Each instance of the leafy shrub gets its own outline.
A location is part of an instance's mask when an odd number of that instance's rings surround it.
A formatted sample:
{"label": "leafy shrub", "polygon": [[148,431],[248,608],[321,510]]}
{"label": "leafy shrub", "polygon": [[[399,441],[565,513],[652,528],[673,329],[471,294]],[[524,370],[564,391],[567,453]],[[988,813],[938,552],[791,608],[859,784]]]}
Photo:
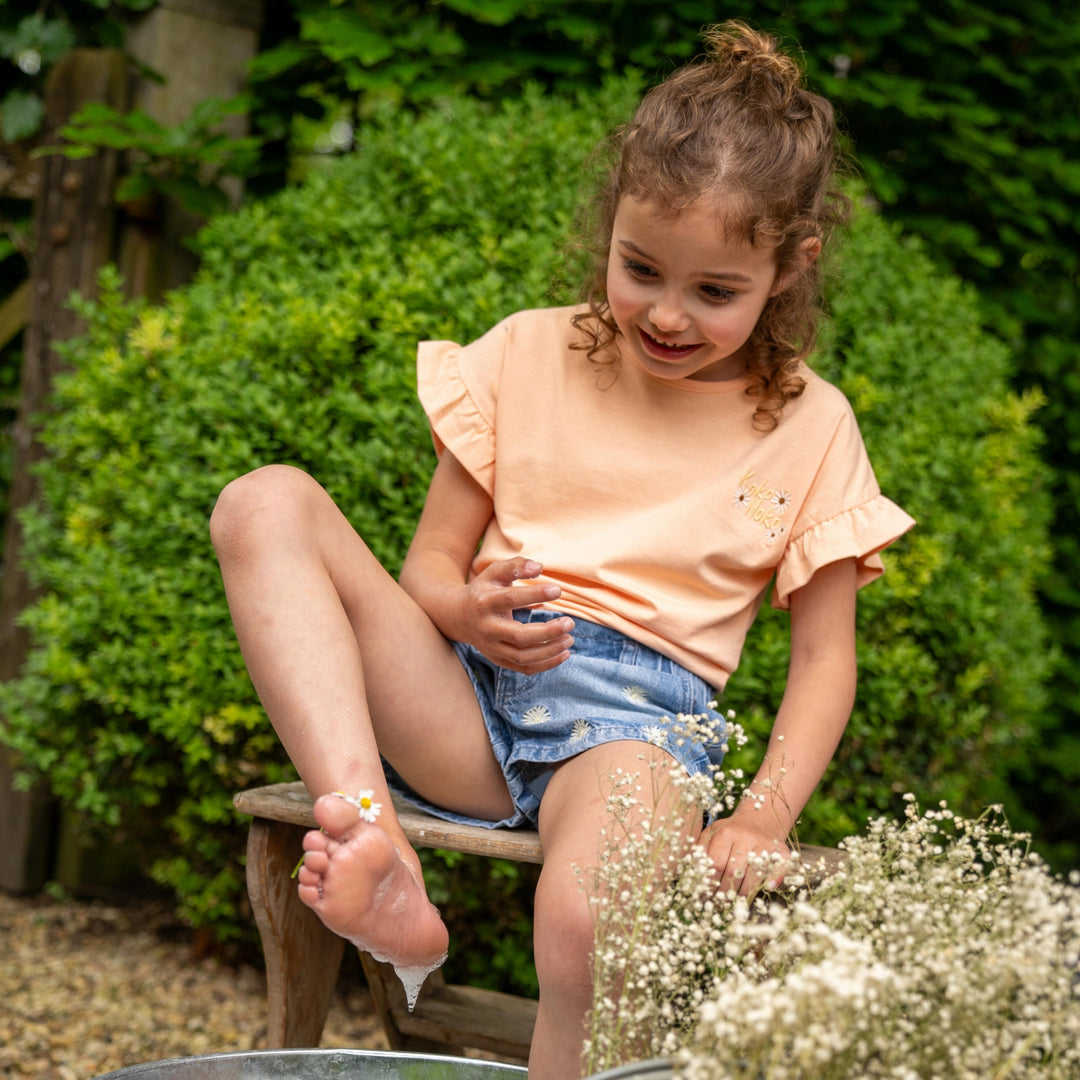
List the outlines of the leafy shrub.
{"label": "leafy shrub", "polygon": [[584,157],[634,96],[624,83],[582,107],[532,94],[496,112],[466,101],[418,120],[401,112],[374,120],[356,154],[271,201],[214,221],[202,234],[200,277],[155,309],[124,303],[114,271],[103,274],[100,301],[84,307],[89,332],[66,349],[73,371],[57,384],[57,409],[43,433],[50,457],[42,472],[43,503],[26,521],[28,561],[48,595],[25,616],[37,644],[20,679],[0,689],[0,708],[11,723],[4,736],[64,800],[105,827],[150,840],[155,877],[175,888],[184,916],[228,936],[246,923],[236,910],[244,891],[238,861],[242,831],[230,804],[233,790],[293,776],[249,684],[228,617],[206,525],[217,494],[228,479],[276,460],[301,466],[323,481],[380,558],[396,572],[415,523],[434,461],[427,425],[415,401],[415,351],[418,338],[474,338],[512,310],[544,303],[552,281],[566,273],[562,244],[576,207]]}
{"label": "leafy shrub", "polygon": [[[100,302],[88,307],[89,332],[67,350],[74,369],[57,387],[58,409],[44,429],[43,505],[27,518],[28,549],[35,575],[48,593],[26,616],[35,644],[23,676],[0,690],[10,741],[63,799],[111,829],[138,830],[154,842],[154,875],[175,888],[183,915],[226,936],[239,930],[241,827],[230,808],[231,791],[292,775],[248,683],[231,629],[205,525],[217,493],[230,478],[269,461],[291,462],[319,477],[390,570],[396,570],[416,519],[434,457],[414,391],[414,344],[420,338],[472,339],[512,310],[548,301],[551,281],[576,277],[564,251],[589,146],[629,105],[635,88],[624,81],[577,103],[529,94],[494,111],[465,101],[418,118],[384,112],[363,129],[357,152],[267,202],[214,221],[202,235],[200,277],[155,309],[124,303],[114,274],[105,274]],[[862,619],[864,677],[853,731],[812,818],[824,830],[860,820],[898,790],[959,793],[958,803],[982,801],[999,777],[1002,756],[1020,751],[1039,714],[1046,652],[1029,585],[1044,559],[1045,502],[1038,491],[1029,401],[1006,393],[1006,350],[979,332],[972,294],[934,272],[918,249],[867,213],[853,232],[847,256],[853,286],[837,297],[835,338],[822,363],[854,398],[884,487],[922,521],[892,557],[890,576],[867,592]],[[742,712],[762,718],[784,676],[780,623],[769,618],[758,632],[731,694]],[[453,880],[439,876],[432,891],[454,895]]]}

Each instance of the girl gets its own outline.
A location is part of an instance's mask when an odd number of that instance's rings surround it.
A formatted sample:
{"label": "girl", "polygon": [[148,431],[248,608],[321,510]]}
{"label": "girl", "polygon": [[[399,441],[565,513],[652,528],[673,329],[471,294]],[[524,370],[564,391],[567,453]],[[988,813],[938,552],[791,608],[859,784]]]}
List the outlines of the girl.
{"label": "girl", "polygon": [[[736,667],[745,635],[773,575],[772,602],[791,613],[790,673],[765,760],[785,763],[783,795],[763,814],[748,800],[702,835],[722,888],[749,889],[748,854],[779,850],[835,750],[853,704],[855,590],[882,572],[878,552],[911,526],[912,520],[879,492],[848,402],[803,364],[813,344],[820,254],[845,205],[834,189],[835,129],[830,105],[801,86],[800,72],[770,38],[735,22],[706,30],[707,56],[649,92],[622,135],[600,207],[602,241],[584,305],[514,314],[469,346],[427,341],[419,349],[419,391],[440,456],[399,584],[388,576],[315,480],[292,468],[267,466],[227,486],[210,523],[239,640],[263,705],[310,792],[321,831],[307,834],[299,893],[331,929],[417,978],[441,962],[449,942],[389,801],[391,785],[445,818],[493,824],[537,823],[546,856],[535,902],[535,957],[541,992],[530,1070],[533,1080],[579,1077],[584,1017],[591,1001],[592,917],[574,869],[596,864],[607,817],[602,779],[674,757],[692,775],[710,767],[707,750],[666,737],[661,718],[701,712]],[[768,763],[750,786],[757,795],[768,788]],[[701,833],[701,820],[687,814],[686,831]]]}

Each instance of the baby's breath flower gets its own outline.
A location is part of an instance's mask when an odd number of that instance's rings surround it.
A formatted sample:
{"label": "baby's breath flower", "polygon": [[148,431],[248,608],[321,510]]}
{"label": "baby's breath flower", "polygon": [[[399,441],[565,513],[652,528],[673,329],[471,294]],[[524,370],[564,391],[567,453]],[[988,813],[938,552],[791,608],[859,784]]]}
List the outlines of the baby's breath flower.
{"label": "baby's breath flower", "polygon": [[[846,1080],[856,1077],[902,1080],[996,1078],[1012,1080],[1073,1080],[1080,1075],[1080,870],[1058,880],[1029,849],[1030,837],[1010,830],[998,807],[973,820],[960,817],[943,804],[923,811],[911,795],[900,819],[878,818],[840,844],[846,861],[813,889],[789,866],[783,902],[717,895],[713,868],[703,847],[686,840],[686,803],[658,798],[662,782],[676,795],[704,796],[676,769],[650,774],[654,797],[629,804],[618,798],[627,778],[612,777],[610,805],[619,827],[608,838],[619,856],[603,860],[589,888],[616,901],[596,905],[596,993],[587,1048],[587,1072],[661,1054],[672,1058],[679,1080]],[[745,794],[732,775],[715,774],[703,806],[731,808]],[[749,875],[771,874],[779,857],[767,852],[749,862]],[[658,804],[675,806],[670,816],[651,809]],[[773,773],[780,788],[784,769]]]}

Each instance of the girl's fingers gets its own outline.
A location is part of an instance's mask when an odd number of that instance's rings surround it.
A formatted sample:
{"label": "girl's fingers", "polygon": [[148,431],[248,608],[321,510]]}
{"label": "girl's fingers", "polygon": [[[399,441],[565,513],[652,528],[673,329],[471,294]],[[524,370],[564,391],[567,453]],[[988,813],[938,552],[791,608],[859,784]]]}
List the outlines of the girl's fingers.
{"label": "girl's fingers", "polygon": [[568,637],[574,629],[574,622],[569,616],[545,622],[527,624],[514,622],[517,630],[508,635],[508,641],[521,647],[540,647],[546,644]]}
{"label": "girl's fingers", "polygon": [[485,580],[508,586],[516,581],[529,579],[537,577],[542,572],[543,568],[541,564],[533,560],[522,557],[516,557],[512,559],[498,561],[489,565],[477,576],[477,580]]}
{"label": "girl's fingers", "polygon": [[574,640],[568,635],[561,635],[555,639],[524,647],[507,644],[502,651],[502,656],[498,661],[502,666],[529,673],[534,673],[557,665],[568,657]]}
{"label": "girl's fingers", "polygon": [[[785,843],[768,834],[733,823],[729,818],[711,828],[704,837],[707,850],[713,862],[719,893],[735,892],[747,897],[763,887],[770,891],[779,885],[787,869],[786,860],[791,854]],[[779,853],[784,859],[776,862],[770,857]]]}
{"label": "girl's fingers", "polygon": [[480,603],[488,613],[496,615],[507,615],[515,609],[531,607],[556,600],[561,596],[561,590],[557,585],[543,584],[510,587],[491,587],[481,592]]}
{"label": "girl's fingers", "polygon": [[516,558],[491,564],[470,583],[468,605],[472,613],[468,619],[475,630],[465,637],[487,657],[502,667],[528,674],[535,674],[556,666],[567,658],[573,643],[570,633],[575,625],[570,617],[535,623],[522,623],[512,618],[512,611],[556,600],[562,595],[559,586],[548,583],[521,583],[543,572],[540,564],[524,558]]}
{"label": "girl's fingers", "polygon": [[485,608],[494,613],[501,613],[558,599],[562,589],[551,583],[520,584],[537,577],[543,570],[542,565],[534,560],[517,557],[513,559],[492,563],[477,576],[472,585],[480,590]]}

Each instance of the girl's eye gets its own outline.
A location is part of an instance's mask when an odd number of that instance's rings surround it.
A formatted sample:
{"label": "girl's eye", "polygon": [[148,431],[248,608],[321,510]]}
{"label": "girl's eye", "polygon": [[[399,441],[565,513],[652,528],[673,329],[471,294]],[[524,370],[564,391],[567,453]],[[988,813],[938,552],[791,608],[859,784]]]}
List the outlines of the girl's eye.
{"label": "girl's eye", "polygon": [[705,296],[711,300],[723,303],[729,302],[735,297],[735,293],[731,290],[717,285],[707,284],[702,284],[701,289]]}
{"label": "girl's eye", "polygon": [[650,279],[656,276],[655,271],[650,267],[646,265],[630,259],[624,259],[624,268],[633,276],[642,279]]}

